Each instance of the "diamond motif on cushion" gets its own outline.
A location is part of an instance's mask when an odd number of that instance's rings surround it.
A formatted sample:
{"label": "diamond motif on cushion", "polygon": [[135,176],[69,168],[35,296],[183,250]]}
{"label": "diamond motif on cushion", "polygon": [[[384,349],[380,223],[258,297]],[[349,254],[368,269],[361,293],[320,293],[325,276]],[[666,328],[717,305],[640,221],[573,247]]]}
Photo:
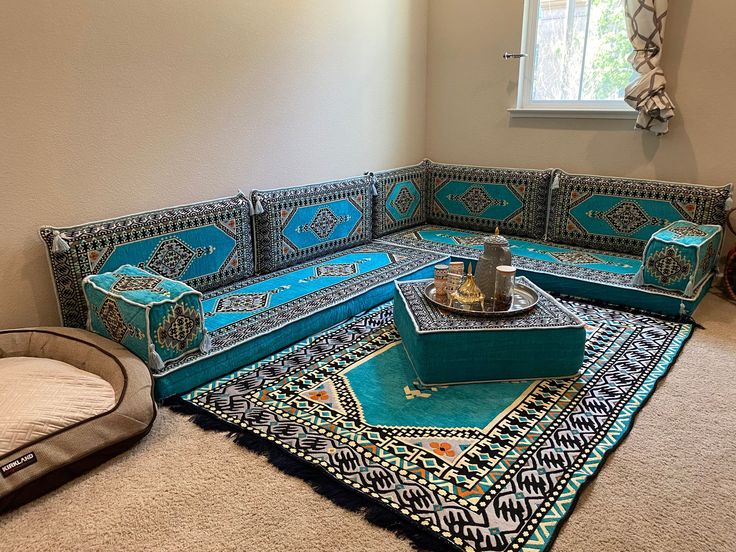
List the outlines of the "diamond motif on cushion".
{"label": "diamond motif on cushion", "polygon": [[163,319],[157,330],[156,336],[159,343],[166,348],[181,351],[185,350],[198,334],[200,325],[200,314],[197,309],[180,304],[176,304]]}
{"label": "diamond motif on cushion", "polygon": [[452,236],[453,241],[454,241],[460,245],[471,246],[483,245],[485,240],[485,236],[479,235],[474,235],[470,236]]}
{"label": "diamond motif on cushion", "polygon": [[414,200],[414,197],[410,191],[406,187],[402,187],[399,191],[395,199],[391,203],[402,215],[406,215]]}
{"label": "diamond motif on cushion", "polygon": [[570,251],[568,252],[549,252],[549,255],[561,262],[571,264],[599,264],[603,262],[600,258],[583,252]]}
{"label": "diamond motif on cushion", "polygon": [[310,230],[317,236],[322,239],[326,239],[333,232],[339,221],[338,217],[328,208],[323,207],[319,209],[312,220],[309,225]]}
{"label": "diamond motif on cushion", "polygon": [[696,226],[680,226],[680,227],[671,228],[671,232],[675,235],[679,237],[707,237],[709,234]]}
{"label": "diamond motif on cushion", "polygon": [[158,285],[161,281],[161,278],[154,277],[122,275],[111,287],[111,290],[116,291],[130,291],[151,290],[155,290]]}
{"label": "diamond motif on cushion", "polygon": [[498,201],[494,202],[494,201],[483,188],[475,186],[470,188],[460,195],[459,199],[468,211],[475,214],[479,214],[492,205],[497,205]]}
{"label": "diamond motif on cushion", "polygon": [[251,312],[266,307],[269,302],[270,293],[266,292],[260,293],[250,293],[230,295],[222,298],[216,303],[215,312]]}
{"label": "diamond motif on cushion", "polygon": [[660,281],[664,284],[669,284],[688,277],[691,271],[691,264],[689,260],[679,254],[676,248],[671,245],[652,254],[646,261],[647,270]]}
{"label": "diamond motif on cushion", "polygon": [[98,315],[108,333],[114,341],[121,342],[128,332],[128,327],[114,299],[108,298],[102,302],[98,311]]}
{"label": "diamond motif on cushion", "polygon": [[636,232],[650,223],[650,219],[637,203],[633,202],[624,201],[619,203],[603,215],[603,218],[618,232],[630,234]]}
{"label": "diamond motif on cushion", "polygon": [[195,252],[186,244],[177,238],[170,238],[160,242],[152,254],[150,259],[147,264],[149,268],[167,278],[176,279],[182,275],[187,269],[195,256]]}
{"label": "diamond motif on cushion", "polygon": [[355,263],[350,263],[348,264],[331,264],[321,265],[316,267],[316,275],[319,277],[328,276],[326,277],[343,276],[348,276],[357,273],[357,267]]}

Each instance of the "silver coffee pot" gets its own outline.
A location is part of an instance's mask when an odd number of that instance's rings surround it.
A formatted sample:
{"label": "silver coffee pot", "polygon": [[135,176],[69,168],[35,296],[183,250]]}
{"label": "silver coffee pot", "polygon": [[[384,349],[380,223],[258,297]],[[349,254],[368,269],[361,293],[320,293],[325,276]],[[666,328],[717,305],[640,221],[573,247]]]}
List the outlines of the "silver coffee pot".
{"label": "silver coffee pot", "polygon": [[478,286],[486,297],[490,298],[494,297],[496,273],[496,268],[501,265],[511,265],[512,255],[509,248],[509,244],[507,239],[499,234],[498,226],[494,235],[487,236],[484,241],[484,250],[476,265],[475,278]]}

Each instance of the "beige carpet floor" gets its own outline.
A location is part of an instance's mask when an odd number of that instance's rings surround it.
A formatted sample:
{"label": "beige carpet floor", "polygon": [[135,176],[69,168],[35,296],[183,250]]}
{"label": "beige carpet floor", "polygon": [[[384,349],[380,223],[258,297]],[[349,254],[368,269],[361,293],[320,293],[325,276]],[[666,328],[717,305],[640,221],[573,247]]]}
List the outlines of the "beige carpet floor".
{"label": "beige carpet floor", "polygon": [[[264,458],[232,444],[220,434],[204,432],[181,416],[163,408],[152,433],[131,451],[41,499],[0,518],[0,551],[143,551],[147,550],[250,551],[329,551],[382,552],[411,550],[409,543],[318,496],[305,482],[277,471]],[[608,460],[597,478],[586,488],[552,551],[736,551],[736,306],[710,294],[695,316],[707,329],[698,330],[637,419],[632,432]]]}

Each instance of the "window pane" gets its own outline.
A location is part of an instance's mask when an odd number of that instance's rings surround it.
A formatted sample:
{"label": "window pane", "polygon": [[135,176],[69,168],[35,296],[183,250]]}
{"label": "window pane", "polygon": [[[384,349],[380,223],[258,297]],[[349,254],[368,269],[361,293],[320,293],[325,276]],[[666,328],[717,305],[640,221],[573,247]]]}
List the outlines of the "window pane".
{"label": "window pane", "polygon": [[531,98],[535,101],[623,100],[625,87],[636,75],[627,60],[630,50],[625,21],[623,0],[539,0],[537,20],[535,58]]}
{"label": "window pane", "polygon": [[591,7],[588,43],[586,55],[581,100],[608,100],[623,99],[625,86],[634,79],[636,73],[626,58],[632,50],[628,38],[624,14],[623,0],[592,0]]}

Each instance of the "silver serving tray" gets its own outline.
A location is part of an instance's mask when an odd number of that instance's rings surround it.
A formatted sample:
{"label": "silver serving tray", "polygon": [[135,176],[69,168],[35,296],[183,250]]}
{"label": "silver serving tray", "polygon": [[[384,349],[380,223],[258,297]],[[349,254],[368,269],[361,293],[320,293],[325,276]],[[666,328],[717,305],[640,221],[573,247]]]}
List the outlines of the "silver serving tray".
{"label": "silver serving tray", "polygon": [[449,297],[437,297],[435,287],[433,281],[424,288],[424,295],[429,302],[443,310],[457,314],[462,315],[493,318],[513,316],[527,312],[533,309],[539,301],[539,295],[535,290],[521,283],[516,283],[511,307],[507,310],[492,310],[492,306],[488,300],[485,302],[483,310],[479,304],[469,305],[465,305],[454,300],[449,303]]}

